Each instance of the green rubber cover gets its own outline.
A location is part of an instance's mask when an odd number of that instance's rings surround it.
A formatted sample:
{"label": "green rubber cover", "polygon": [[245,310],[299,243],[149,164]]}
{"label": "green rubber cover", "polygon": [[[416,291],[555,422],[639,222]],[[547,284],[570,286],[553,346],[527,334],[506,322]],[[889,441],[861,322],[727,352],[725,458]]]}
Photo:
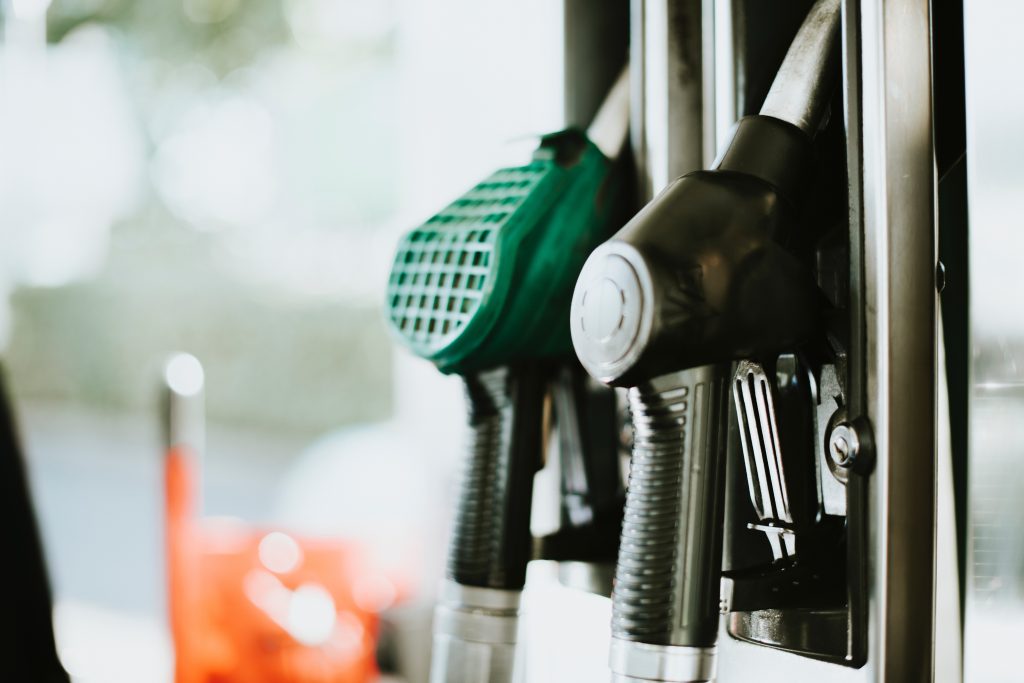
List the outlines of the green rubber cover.
{"label": "green rubber cover", "polygon": [[581,131],[568,130],[545,137],[529,165],[499,170],[417,228],[404,235],[399,245],[387,288],[390,326],[397,337],[417,354],[434,362],[445,373],[479,370],[525,358],[540,358],[572,352],[568,319],[571,297],[581,266],[590,252],[612,234],[610,219],[616,193],[608,186],[611,164]]}

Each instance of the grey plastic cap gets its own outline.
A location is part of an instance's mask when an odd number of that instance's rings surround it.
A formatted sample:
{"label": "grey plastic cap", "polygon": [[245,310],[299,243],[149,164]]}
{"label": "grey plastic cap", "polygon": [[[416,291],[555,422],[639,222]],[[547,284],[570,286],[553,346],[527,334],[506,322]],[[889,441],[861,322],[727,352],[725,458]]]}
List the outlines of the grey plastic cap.
{"label": "grey plastic cap", "polygon": [[594,251],[586,262],[577,281],[571,305],[570,328],[574,348],[584,368],[595,378],[606,383],[613,383],[634,366],[640,358],[649,341],[654,320],[654,286],[644,259],[636,248],[625,242],[613,240],[602,245]]}

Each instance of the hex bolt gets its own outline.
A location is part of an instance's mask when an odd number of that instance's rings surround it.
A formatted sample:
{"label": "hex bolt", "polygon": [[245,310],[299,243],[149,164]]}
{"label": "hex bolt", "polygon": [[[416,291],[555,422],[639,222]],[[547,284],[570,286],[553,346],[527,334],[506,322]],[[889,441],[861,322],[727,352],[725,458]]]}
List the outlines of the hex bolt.
{"label": "hex bolt", "polygon": [[834,427],[829,438],[829,453],[834,463],[840,467],[847,468],[852,466],[860,449],[860,441],[856,431],[852,424],[842,422]]}

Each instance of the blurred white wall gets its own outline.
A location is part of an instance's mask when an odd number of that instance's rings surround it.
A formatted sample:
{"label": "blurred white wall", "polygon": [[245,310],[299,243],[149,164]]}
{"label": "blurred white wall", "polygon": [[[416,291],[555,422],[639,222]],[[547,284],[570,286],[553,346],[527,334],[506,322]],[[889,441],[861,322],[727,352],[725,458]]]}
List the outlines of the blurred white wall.
{"label": "blurred white wall", "polygon": [[968,531],[968,565],[964,647],[965,683],[1008,683],[1021,679],[1015,649],[1024,630],[1024,512],[1024,462],[1019,428],[1024,420],[1024,285],[1021,275],[1021,255],[1024,249],[1024,90],[1020,87],[1024,48],[1020,34],[1024,21],[1024,4],[1007,0],[965,0],[965,42],[970,283],[971,387],[969,414]]}

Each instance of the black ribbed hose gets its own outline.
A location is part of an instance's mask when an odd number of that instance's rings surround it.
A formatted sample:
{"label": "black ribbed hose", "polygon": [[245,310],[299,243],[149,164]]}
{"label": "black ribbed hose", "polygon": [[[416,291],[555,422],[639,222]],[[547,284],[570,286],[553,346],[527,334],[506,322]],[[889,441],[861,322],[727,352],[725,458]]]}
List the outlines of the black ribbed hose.
{"label": "black ribbed hose", "polygon": [[503,367],[464,376],[468,414],[469,436],[448,557],[448,578],[462,585],[512,590],[522,589],[531,552],[530,516],[534,475],[541,465],[541,426],[545,385],[539,368],[529,367]]}
{"label": "black ribbed hose", "polygon": [[723,478],[727,421],[727,387],[728,365],[704,366],[656,378],[630,390],[629,396],[635,437],[613,598],[613,636],[620,639],[662,645],[709,647],[715,644],[719,617],[719,586],[722,551]]}

